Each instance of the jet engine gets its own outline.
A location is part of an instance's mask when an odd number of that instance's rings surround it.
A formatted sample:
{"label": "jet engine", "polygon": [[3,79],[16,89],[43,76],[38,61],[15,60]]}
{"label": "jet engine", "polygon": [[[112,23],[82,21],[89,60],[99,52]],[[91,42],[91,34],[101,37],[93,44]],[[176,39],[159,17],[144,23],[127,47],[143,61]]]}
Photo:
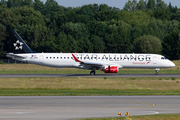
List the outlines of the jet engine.
{"label": "jet engine", "polygon": [[119,71],[119,67],[117,66],[105,66],[103,70],[105,73],[118,73]]}

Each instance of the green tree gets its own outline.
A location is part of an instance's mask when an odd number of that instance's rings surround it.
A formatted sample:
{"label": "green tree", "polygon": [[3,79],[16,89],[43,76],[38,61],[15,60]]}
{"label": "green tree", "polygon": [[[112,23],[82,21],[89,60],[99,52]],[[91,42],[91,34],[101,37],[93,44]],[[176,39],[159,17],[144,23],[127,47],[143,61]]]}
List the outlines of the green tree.
{"label": "green tree", "polygon": [[70,52],[69,49],[69,45],[68,47],[69,43],[69,40],[68,42],[67,37],[65,33],[59,33],[59,34],[56,38],[55,44],[56,43],[58,47],[57,48],[56,47],[57,51],[62,52]]}
{"label": "green tree", "polygon": [[103,40],[101,40],[103,39],[95,35],[93,35],[90,40],[91,40],[91,41],[93,44],[93,48],[94,48],[93,52],[96,53],[103,53],[105,49],[105,44]]}
{"label": "green tree", "polygon": [[127,1],[123,9],[126,11],[132,11],[137,10],[137,1],[135,0],[130,1],[132,0],[128,0],[128,3]]}
{"label": "green tree", "polygon": [[136,39],[133,44],[134,46],[134,52],[137,53],[156,53],[156,54],[160,53],[162,48],[161,44],[161,40],[153,36],[149,35],[145,36],[146,35],[142,36],[141,37]]}
{"label": "green tree", "polygon": [[87,28],[85,24],[81,23],[74,23],[71,22],[67,23],[62,26],[61,27],[61,31],[65,33],[66,35],[69,34],[73,36],[73,38],[78,39],[82,37],[87,37],[85,36],[89,37],[88,29]]}
{"label": "green tree", "polygon": [[109,34],[105,34],[105,38],[104,39],[105,45],[106,47],[105,52],[110,53],[123,53],[130,52],[131,46],[130,42],[131,40],[131,26],[122,21],[117,21],[115,24],[109,25],[107,32]]}
{"label": "green tree", "polygon": [[64,13],[64,7],[59,5],[58,4],[55,0],[47,0],[44,6],[44,8],[42,12],[42,14],[49,18],[56,12],[63,11]]}
{"label": "green tree", "polygon": [[23,5],[23,0],[8,0],[7,3],[7,7],[11,8],[15,8],[19,7]]}
{"label": "green tree", "polygon": [[22,4],[28,6],[29,7],[33,7],[33,0],[23,0]]}
{"label": "green tree", "polygon": [[6,6],[7,5],[7,1],[5,0],[1,0],[0,4],[1,2],[1,4]]}
{"label": "green tree", "polygon": [[109,6],[106,4],[101,4],[99,8],[99,11],[108,11],[109,10]]}
{"label": "green tree", "polygon": [[86,16],[87,17],[92,19],[91,16],[92,18],[92,14],[94,14],[94,13],[99,11],[99,5],[97,4],[92,4],[94,5],[90,4],[88,5],[84,5],[78,9],[76,13],[78,14],[82,14]]}
{"label": "green tree", "polygon": [[138,10],[130,12],[125,11],[121,11],[120,14],[122,20],[128,24],[129,24],[134,27],[134,26],[138,26],[142,24],[143,23],[148,23],[150,20],[150,16],[146,13],[142,11]]}
{"label": "green tree", "polygon": [[4,56],[5,55],[5,51],[3,51],[4,43],[5,38],[6,36],[6,32],[5,34],[6,30],[6,27],[4,25],[0,24],[0,58]]}
{"label": "green tree", "polygon": [[140,10],[145,10],[147,5],[146,1],[142,0],[139,0],[139,3],[137,3],[137,9]]}
{"label": "green tree", "polygon": [[165,10],[161,9],[159,10],[157,10],[155,11],[153,16],[157,19],[165,20],[169,20],[170,18],[168,14],[167,14]]}
{"label": "green tree", "polygon": [[106,32],[107,32],[108,26],[109,25],[105,22],[99,21],[92,21],[87,24],[89,31],[90,35],[95,35],[100,37],[104,37]]}
{"label": "green tree", "polygon": [[69,52],[74,52],[72,53],[77,52],[79,52],[79,50],[77,42],[69,33],[67,36],[67,40],[70,41],[67,43],[69,43],[68,47],[69,45]]}
{"label": "green tree", "polygon": [[42,13],[44,9],[44,5],[42,1],[38,0],[34,0],[33,5],[34,10],[39,11]]}
{"label": "green tree", "polygon": [[180,34],[178,29],[174,29],[174,30],[164,37],[164,39],[162,44],[163,48],[162,53],[168,58],[172,60],[179,60],[180,58]]}
{"label": "green tree", "polygon": [[175,11],[177,12],[173,14],[171,18],[171,20],[178,20],[180,23],[180,10],[177,10],[179,11]]}
{"label": "green tree", "polygon": [[154,10],[155,8],[155,4],[156,6],[155,0],[148,0],[147,6],[147,10],[148,9]]}
{"label": "green tree", "polygon": [[163,10],[161,9],[166,9],[167,7],[167,5],[164,1],[160,0],[156,0],[156,9]]}
{"label": "green tree", "polygon": [[119,11],[109,10],[107,11],[103,11],[95,12],[93,15],[94,20],[99,21],[109,21],[113,19],[118,20],[120,20],[121,16],[119,15]]}

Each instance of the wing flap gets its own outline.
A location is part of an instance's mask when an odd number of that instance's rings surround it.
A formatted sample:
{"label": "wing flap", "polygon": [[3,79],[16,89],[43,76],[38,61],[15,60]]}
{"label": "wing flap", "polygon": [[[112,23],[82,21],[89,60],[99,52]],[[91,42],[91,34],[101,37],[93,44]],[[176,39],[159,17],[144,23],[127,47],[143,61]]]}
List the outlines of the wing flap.
{"label": "wing flap", "polygon": [[101,67],[105,64],[100,63],[88,62],[84,62],[77,59],[74,55],[73,53],[72,55],[73,57],[76,62],[80,62],[81,65],[95,67]]}
{"label": "wing flap", "polygon": [[101,67],[105,64],[91,62],[81,62],[82,65],[91,66],[97,67]]}

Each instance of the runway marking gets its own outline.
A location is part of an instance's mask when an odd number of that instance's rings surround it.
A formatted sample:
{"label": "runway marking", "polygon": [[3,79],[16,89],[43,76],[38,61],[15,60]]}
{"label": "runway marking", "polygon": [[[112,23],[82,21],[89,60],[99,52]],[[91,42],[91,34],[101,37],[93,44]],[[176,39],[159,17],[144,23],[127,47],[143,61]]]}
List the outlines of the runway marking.
{"label": "runway marking", "polygon": [[[124,109],[125,109],[129,108],[127,109],[132,108],[144,108],[153,107],[153,103],[149,103],[139,102],[129,101],[115,100],[108,100],[94,99],[80,99],[83,100],[88,100],[93,101],[91,100],[96,101],[113,101],[123,103],[123,102],[126,103],[130,103],[143,104],[147,106],[141,106],[127,107],[120,107],[106,108],[108,107],[102,108],[87,108],[83,109],[85,108],[81,109],[69,109],[55,110],[46,110],[36,111],[35,113],[51,112],[57,111],[55,112],[60,112],[65,111],[63,112],[68,111],[75,111],[90,110],[100,110],[115,109],[121,109],[119,108]],[[75,100],[80,100],[78,99],[72,99]],[[21,113],[19,112],[19,114],[23,114]]]}
{"label": "runway marking", "polygon": [[16,114],[29,114],[34,112],[13,112]]}

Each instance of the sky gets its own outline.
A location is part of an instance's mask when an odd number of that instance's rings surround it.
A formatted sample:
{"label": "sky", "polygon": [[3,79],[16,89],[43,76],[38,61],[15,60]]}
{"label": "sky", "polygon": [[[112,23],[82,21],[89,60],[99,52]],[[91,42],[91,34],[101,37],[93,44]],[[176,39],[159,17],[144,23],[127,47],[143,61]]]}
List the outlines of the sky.
{"label": "sky", "polygon": [[[93,3],[100,4],[106,4],[111,7],[116,7],[120,9],[124,9],[123,8],[126,2],[128,2],[128,0],[54,0],[57,1],[59,5],[66,7],[77,7],[89,4],[95,4]],[[180,0],[163,0],[165,3],[169,5],[169,2],[171,2],[172,6],[178,6],[176,7],[180,8]],[[43,1],[44,3],[48,0],[40,0]],[[138,1],[140,0],[136,0]]]}

